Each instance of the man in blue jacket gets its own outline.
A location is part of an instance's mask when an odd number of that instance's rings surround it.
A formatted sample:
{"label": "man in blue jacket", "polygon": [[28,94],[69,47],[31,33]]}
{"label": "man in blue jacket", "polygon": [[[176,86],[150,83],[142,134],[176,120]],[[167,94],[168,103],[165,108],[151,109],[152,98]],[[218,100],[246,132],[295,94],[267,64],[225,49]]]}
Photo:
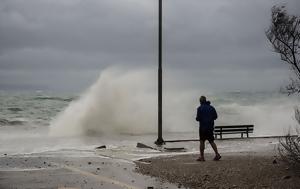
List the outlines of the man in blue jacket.
{"label": "man in blue jacket", "polygon": [[215,157],[214,160],[217,161],[221,159],[221,157],[219,153],[216,145],[214,142],[214,122],[217,118],[217,113],[214,107],[210,105],[210,101],[206,101],[206,97],[201,95],[200,100],[200,104],[201,104],[197,109],[197,115],[196,119],[199,123],[199,127],[200,147],[200,157],[196,160],[199,161],[205,161],[204,157],[205,141],[206,140],[208,140],[212,147],[215,153]]}

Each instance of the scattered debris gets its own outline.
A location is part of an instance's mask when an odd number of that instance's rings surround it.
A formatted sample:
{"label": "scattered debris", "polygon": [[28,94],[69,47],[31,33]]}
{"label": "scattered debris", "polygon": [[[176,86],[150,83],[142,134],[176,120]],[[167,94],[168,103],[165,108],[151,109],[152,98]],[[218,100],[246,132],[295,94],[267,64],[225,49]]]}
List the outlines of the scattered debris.
{"label": "scattered debris", "polygon": [[103,146],[96,147],[95,149],[106,149],[106,145],[101,145]]}
{"label": "scattered debris", "polygon": [[282,177],[282,179],[290,179],[292,177],[289,175],[285,175],[287,176]]}
{"label": "scattered debris", "polygon": [[137,143],[137,146],[135,147],[140,148],[144,148],[155,149],[152,147],[141,143]]}
{"label": "scattered debris", "polygon": [[169,148],[165,147],[164,150],[169,151],[177,151],[175,152],[179,151],[184,152],[186,151],[186,149],[182,147],[178,148]]}

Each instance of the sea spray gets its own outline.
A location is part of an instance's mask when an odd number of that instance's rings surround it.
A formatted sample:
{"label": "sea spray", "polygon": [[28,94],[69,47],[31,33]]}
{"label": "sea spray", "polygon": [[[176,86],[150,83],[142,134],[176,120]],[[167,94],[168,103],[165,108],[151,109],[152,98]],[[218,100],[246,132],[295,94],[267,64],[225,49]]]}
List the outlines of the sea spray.
{"label": "sea spray", "polygon": [[250,103],[245,104],[241,102],[228,103],[224,104],[218,106],[220,116],[217,124],[225,125],[238,124],[254,124],[254,136],[280,136],[288,134],[288,133],[295,134],[295,130],[298,126],[294,118],[294,107],[296,102],[284,96],[279,96],[268,99],[266,96],[265,99],[260,99],[260,102],[256,102]]}
{"label": "sea spray", "polygon": [[146,70],[126,71],[115,68],[111,68],[102,72],[98,80],[77,100],[71,103],[58,117],[54,119],[51,125],[50,132],[51,135],[80,135],[92,133],[102,134],[113,133],[138,133],[153,132],[155,125],[155,100],[154,96],[155,86],[155,82],[150,78],[154,78],[154,74]]}
{"label": "sea spray", "polygon": [[[101,72],[99,79],[78,99],[74,101],[51,122],[50,129],[51,136],[68,136],[93,134],[106,135],[110,133],[121,134],[119,133],[138,134],[156,133],[157,129],[157,86],[156,73],[154,70],[146,69],[126,70],[121,68],[110,68]],[[200,95],[206,95],[218,111],[219,117],[215,124],[221,125],[240,124],[254,124],[254,136],[277,135],[284,135],[290,130],[293,132],[297,124],[294,118],[294,108],[299,102],[297,98],[285,96],[284,94],[265,92],[261,93],[253,92],[226,92],[212,93],[197,87],[193,89],[189,88],[180,88],[176,85],[176,81],[182,80],[175,75],[169,74],[169,78],[165,78],[163,98],[163,128],[164,132],[194,132],[197,137],[197,128],[198,124],[195,120],[196,109],[199,103],[198,99]]]}

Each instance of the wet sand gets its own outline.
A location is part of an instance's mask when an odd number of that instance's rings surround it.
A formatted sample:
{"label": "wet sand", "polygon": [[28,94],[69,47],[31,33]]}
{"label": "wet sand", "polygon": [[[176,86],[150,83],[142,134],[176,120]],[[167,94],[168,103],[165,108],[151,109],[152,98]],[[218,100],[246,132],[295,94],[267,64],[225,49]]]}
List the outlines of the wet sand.
{"label": "wet sand", "polygon": [[247,152],[237,153],[228,153],[222,154],[222,159],[219,161],[213,161],[214,154],[206,154],[206,162],[200,162],[196,161],[198,155],[195,154],[152,158],[148,159],[144,159],[137,162],[138,172],[147,175],[159,178],[163,181],[174,183],[179,187],[198,188],[279,188],[300,188],[300,174],[293,169],[289,168],[287,164],[281,161],[280,158],[272,153],[265,152],[267,153],[260,154],[253,152]]}

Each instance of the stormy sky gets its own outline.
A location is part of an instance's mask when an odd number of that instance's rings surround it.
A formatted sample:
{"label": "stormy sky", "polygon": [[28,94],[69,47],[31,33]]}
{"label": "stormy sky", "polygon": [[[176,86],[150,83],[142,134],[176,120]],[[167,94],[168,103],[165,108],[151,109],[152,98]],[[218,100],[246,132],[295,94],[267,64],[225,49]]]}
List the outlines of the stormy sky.
{"label": "stormy sky", "polygon": [[[112,66],[120,66],[125,69],[143,68],[157,70],[157,0],[0,0],[0,90],[51,90],[80,91],[91,85],[97,78],[102,70]],[[201,86],[213,90],[258,90],[276,90],[288,81],[290,73],[288,66],[281,62],[279,56],[274,53],[264,34],[270,23],[270,10],[272,6],[284,2],[289,13],[300,15],[300,0],[182,0],[163,0],[163,65],[166,82],[175,83],[192,88]],[[155,77],[152,82],[157,82]]]}

